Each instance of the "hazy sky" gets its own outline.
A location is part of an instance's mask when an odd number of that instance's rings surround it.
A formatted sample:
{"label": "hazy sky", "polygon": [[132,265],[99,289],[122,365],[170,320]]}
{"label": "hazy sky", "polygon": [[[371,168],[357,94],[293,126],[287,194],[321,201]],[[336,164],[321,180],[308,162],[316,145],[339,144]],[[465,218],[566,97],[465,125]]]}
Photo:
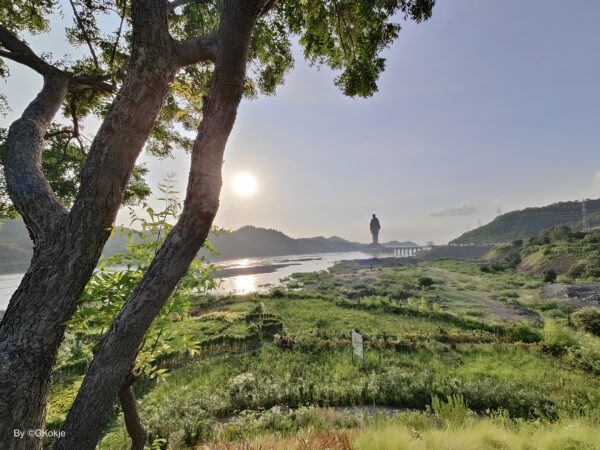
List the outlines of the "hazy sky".
{"label": "hazy sky", "polygon": [[[499,207],[502,211],[600,195],[600,38],[598,31],[600,4],[597,0],[557,1],[524,1],[438,0],[431,20],[422,24],[405,24],[398,40],[386,54],[388,63],[377,94],[369,99],[347,99],[333,86],[334,72],[308,67],[297,50],[297,64],[276,96],[243,102],[226,152],[221,207],[215,223],[232,229],[247,224],[279,229],[294,237],[337,235],[354,240],[369,241],[369,215],[377,212],[382,225],[380,240],[448,241],[468,228],[495,218]],[[168,171],[176,172],[183,196],[190,157],[180,152],[171,161],[142,157],[150,169],[150,183],[153,187]],[[26,85],[41,85],[41,79],[13,66],[13,74],[23,74],[5,86],[14,112],[1,122],[6,125],[32,97]],[[236,196],[230,184],[238,172],[251,172],[260,183],[254,196]]]}

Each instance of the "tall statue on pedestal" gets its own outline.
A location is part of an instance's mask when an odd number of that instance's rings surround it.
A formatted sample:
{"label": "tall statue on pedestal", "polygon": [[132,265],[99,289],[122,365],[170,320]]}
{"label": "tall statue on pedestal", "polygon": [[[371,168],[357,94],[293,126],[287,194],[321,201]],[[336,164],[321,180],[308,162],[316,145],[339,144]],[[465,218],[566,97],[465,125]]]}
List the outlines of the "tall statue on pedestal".
{"label": "tall statue on pedestal", "polygon": [[380,232],[381,227],[380,223],[378,219],[374,213],[370,222],[370,229],[372,236],[372,244],[378,244],[379,230]]}

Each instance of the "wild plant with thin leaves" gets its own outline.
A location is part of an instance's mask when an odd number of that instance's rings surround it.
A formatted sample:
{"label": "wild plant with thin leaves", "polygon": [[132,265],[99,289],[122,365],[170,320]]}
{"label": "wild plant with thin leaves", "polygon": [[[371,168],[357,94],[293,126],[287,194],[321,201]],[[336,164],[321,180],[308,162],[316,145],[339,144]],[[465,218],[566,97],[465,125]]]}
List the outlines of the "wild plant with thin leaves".
{"label": "wild plant with thin leaves", "polygon": [[[158,186],[161,196],[157,199],[165,204],[158,212],[147,203],[142,203],[144,214],[139,214],[134,208],[130,208],[131,225],[138,228],[121,229],[116,232],[128,234],[129,240],[126,253],[117,254],[107,258],[102,262],[85,289],[80,301],[77,312],[70,322],[73,331],[86,336],[90,340],[99,339],[129,297],[132,291],[148,268],[154,256],[172,227],[172,222],[176,220],[181,209],[181,204],[177,198],[178,192],[174,190],[175,179],[173,174],[169,174]],[[138,354],[135,370],[138,375],[161,376],[165,371],[157,368],[154,363],[158,355],[184,350],[194,354],[196,350],[196,344],[190,336],[171,333],[169,324],[186,319],[191,305],[192,297],[189,293],[202,293],[217,287],[214,276],[215,268],[203,256],[196,259],[159,314],[147,334]],[[206,245],[211,251],[216,252],[210,245]]]}
{"label": "wild plant with thin leaves", "polygon": [[[158,186],[162,196],[157,199],[165,204],[158,212],[147,203],[141,204],[145,214],[139,214],[134,208],[130,208],[131,225],[138,229],[119,229],[120,234],[126,232],[129,238],[127,252],[114,255],[105,259],[91,278],[79,302],[76,313],[69,322],[70,330],[93,346],[98,345],[104,332],[111,324],[149,267],[152,260],[171,229],[181,210],[181,204],[177,198],[178,192],[174,189],[175,179],[173,174],[169,174]],[[123,382],[119,397],[128,423],[128,413],[137,418],[136,400],[131,387],[142,376],[153,379],[164,379],[168,370],[159,363],[167,355],[187,353],[193,356],[197,353],[199,344],[191,335],[181,332],[181,328],[172,327],[173,323],[187,320],[194,293],[204,293],[216,287],[214,266],[202,256],[196,258],[148,330],[140,347],[130,373]],[[207,242],[206,246],[211,252],[216,252]],[[146,434],[138,418],[142,434]],[[128,424],[128,432],[133,436]]]}

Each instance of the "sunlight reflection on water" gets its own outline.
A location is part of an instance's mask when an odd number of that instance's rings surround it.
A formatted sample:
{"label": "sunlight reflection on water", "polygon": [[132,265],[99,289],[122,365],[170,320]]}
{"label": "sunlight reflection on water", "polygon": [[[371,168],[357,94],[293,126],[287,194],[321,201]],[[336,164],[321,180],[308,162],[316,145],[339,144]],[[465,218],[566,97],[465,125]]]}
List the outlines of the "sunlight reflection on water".
{"label": "sunlight reflection on water", "polygon": [[256,275],[240,275],[235,277],[235,289],[236,293],[242,295],[250,293],[256,290]]}
{"label": "sunlight reflection on water", "polygon": [[[212,292],[220,295],[232,293],[241,294],[247,294],[253,292],[264,292],[273,286],[279,284],[281,278],[287,277],[296,272],[308,272],[325,270],[333,265],[336,261],[369,258],[367,254],[360,252],[344,252],[340,253],[328,253],[304,255],[288,255],[273,257],[251,258],[242,258],[218,263],[221,267],[242,268],[276,264],[291,264],[276,270],[263,273],[240,275],[222,279],[219,287]],[[5,310],[11,296],[18,286],[24,274],[20,273],[17,274],[0,274],[0,310]]]}
{"label": "sunlight reflection on water", "polygon": [[290,264],[275,270],[262,273],[237,275],[221,279],[218,288],[211,293],[219,295],[237,294],[242,295],[254,292],[265,292],[280,283],[281,278],[289,277],[294,272],[310,272],[324,270],[330,267],[336,262],[346,259],[360,259],[369,258],[368,254],[360,252],[342,252],[340,253],[326,253],[302,255],[287,255],[272,257],[250,258],[242,258],[235,260],[224,261],[217,264],[224,268],[246,268],[282,264]]}

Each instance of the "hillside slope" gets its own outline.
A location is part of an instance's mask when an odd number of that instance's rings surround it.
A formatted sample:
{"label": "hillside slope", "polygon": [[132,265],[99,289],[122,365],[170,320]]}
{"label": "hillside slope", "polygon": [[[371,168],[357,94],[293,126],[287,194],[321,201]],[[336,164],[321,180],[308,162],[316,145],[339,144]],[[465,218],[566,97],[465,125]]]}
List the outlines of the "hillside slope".
{"label": "hillside slope", "polygon": [[[581,229],[582,205],[581,201],[558,202],[549,206],[529,208],[522,210],[510,212],[499,216],[490,223],[465,233],[451,242],[451,244],[469,244],[506,243],[521,239],[528,239],[544,230],[553,226],[565,224],[570,226],[573,230]],[[591,227],[600,225],[600,199],[594,200],[585,200]]]}
{"label": "hillside slope", "polygon": [[560,225],[546,230],[524,243],[504,244],[496,245],[484,258],[490,265],[489,269],[493,271],[508,268],[516,268],[519,272],[537,276],[546,276],[549,272],[553,272],[552,278],[561,277],[562,281],[571,282],[600,282],[600,229],[597,228],[585,233],[580,231],[572,231],[568,226]]}
{"label": "hillside slope", "polygon": [[600,230],[594,230],[587,233],[571,232],[568,227],[555,227],[541,234],[526,245],[521,253],[523,258],[521,263],[518,267],[519,271],[531,274],[543,274],[550,270],[559,275],[564,275],[568,281],[600,281]]}

